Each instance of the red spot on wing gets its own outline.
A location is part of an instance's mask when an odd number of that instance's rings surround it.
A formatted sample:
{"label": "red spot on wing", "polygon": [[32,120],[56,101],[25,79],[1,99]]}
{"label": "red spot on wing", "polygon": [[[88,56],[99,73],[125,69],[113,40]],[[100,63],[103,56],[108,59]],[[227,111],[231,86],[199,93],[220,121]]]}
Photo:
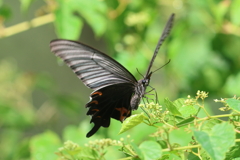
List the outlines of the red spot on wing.
{"label": "red spot on wing", "polygon": [[127,109],[123,107],[121,108],[114,108],[120,112],[120,115],[119,119],[122,123],[124,121],[127,116],[128,118],[129,113],[130,115],[130,110]]}
{"label": "red spot on wing", "polygon": [[90,95],[92,96],[97,95],[101,96],[102,94],[102,92],[98,91],[95,92]]}
{"label": "red spot on wing", "polygon": [[96,100],[89,102],[89,104],[94,104],[92,103],[97,104],[98,104],[98,101]]}
{"label": "red spot on wing", "polygon": [[93,109],[91,111],[99,112],[98,111],[100,110],[98,109]]}

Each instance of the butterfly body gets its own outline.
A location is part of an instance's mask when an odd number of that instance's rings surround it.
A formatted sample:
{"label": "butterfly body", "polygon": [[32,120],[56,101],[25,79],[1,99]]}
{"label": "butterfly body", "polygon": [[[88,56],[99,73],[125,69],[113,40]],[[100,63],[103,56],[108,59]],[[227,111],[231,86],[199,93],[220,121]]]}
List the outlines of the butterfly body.
{"label": "butterfly body", "polygon": [[111,118],[118,120],[122,122],[131,115],[131,111],[138,109],[138,106],[141,100],[146,94],[146,89],[149,84],[152,73],[150,70],[159,48],[171,29],[173,19],[174,15],[172,14],[167,24],[159,41],[149,66],[146,74],[143,79],[137,81],[133,75],[123,66],[119,63],[107,55],[93,48],[79,42],[68,40],[54,40],[50,42],[50,47],[52,52],[57,56],[64,60],[66,64],[70,67],[80,80],[88,87],[94,90],[90,95],[90,101],[86,104],[86,108],[88,108],[87,115],[91,115],[91,119],[90,123],[94,123],[94,127],[87,133],[87,137],[89,137],[96,133],[100,127],[109,127]]}

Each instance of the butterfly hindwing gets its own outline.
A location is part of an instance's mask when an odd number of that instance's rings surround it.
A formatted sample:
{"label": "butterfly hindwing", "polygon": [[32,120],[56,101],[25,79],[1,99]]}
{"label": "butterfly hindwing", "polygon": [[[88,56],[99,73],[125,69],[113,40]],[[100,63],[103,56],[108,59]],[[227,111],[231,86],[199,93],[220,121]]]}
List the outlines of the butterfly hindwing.
{"label": "butterfly hindwing", "polygon": [[113,118],[122,122],[123,120],[131,115],[131,107],[129,102],[131,98],[134,91],[134,86],[128,83],[119,83],[121,84],[117,84],[105,87],[95,91],[91,94],[91,98],[90,102],[86,104],[86,107],[89,108],[87,115],[91,115],[92,117],[90,123],[94,123],[94,127],[92,129],[87,135],[87,137],[89,137],[95,133],[101,126],[104,127],[109,127],[110,123],[110,118]]}

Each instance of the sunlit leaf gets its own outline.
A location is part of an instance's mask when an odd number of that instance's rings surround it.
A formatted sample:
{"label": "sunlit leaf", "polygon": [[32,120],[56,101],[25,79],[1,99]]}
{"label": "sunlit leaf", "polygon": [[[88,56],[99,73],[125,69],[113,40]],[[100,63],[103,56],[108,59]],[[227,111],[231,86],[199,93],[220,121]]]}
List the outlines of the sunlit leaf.
{"label": "sunlit leaf", "polygon": [[143,114],[135,114],[137,115],[133,115],[129,117],[125,120],[124,120],[121,128],[119,134],[120,134],[134,127],[143,122],[143,121],[145,117]]}
{"label": "sunlit leaf", "polygon": [[232,125],[226,122],[220,124],[218,124],[213,127],[211,131],[207,132],[203,131],[194,131],[194,135],[196,139],[203,148],[208,153],[210,157],[214,160],[224,159],[225,157],[226,152],[230,149],[230,147],[234,145],[235,141],[235,134],[234,129]]}
{"label": "sunlit leaf", "polygon": [[56,19],[55,20],[55,24],[57,29],[57,33],[60,38],[76,40],[79,38],[83,25],[82,19],[78,16],[74,14],[74,9],[75,7],[73,3],[73,0],[66,1],[62,0],[58,0],[59,4],[60,4],[56,11],[55,10],[55,15]]}
{"label": "sunlit leaf", "polygon": [[234,1],[230,1],[232,2],[230,8],[230,16],[232,23],[236,25],[240,25],[240,17],[239,19],[240,12],[239,8],[240,4],[240,0],[232,0]]}
{"label": "sunlit leaf", "polygon": [[28,10],[30,6],[33,1],[34,0],[20,0],[21,4],[21,8],[23,12],[24,10],[24,12]]}
{"label": "sunlit leaf", "polygon": [[240,112],[240,100],[232,99],[227,99],[226,102],[229,106],[229,107],[238,112]]}
{"label": "sunlit leaf", "polygon": [[181,98],[179,99],[178,99],[173,102],[177,108],[179,112],[180,112],[182,116],[186,118],[196,114],[197,112],[197,110],[194,106],[190,105],[185,105],[184,101],[186,100],[182,98]]}
{"label": "sunlit leaf", "polygon": [[91,160],[96,160],[98,157],[98,152],[97,154],[96,150],[90,149],[92,148],[83,147],[81,151],[81,153],[79,157],[80,158],[81,156],[82,159]]}
{"label": "sunlit leaf", "polygon": [[225,92],[226,92],[231,95],[232,94],[240,94],[240,84],[239,86],[240,78],[240,73],[239,73],[235,75],[231,75],[228,77],[224,87]]}
{"label": "sunlit leaf", "polygon": [[144,156],[144,160],[150,160],[157,159],[161,158],[162,154],[162,149],[161,147],[157,142],[153,141],[144,141],[144,142],[140,144],[139,148],[142,152]]}
{"label": "sunlit leaf", "polygon": [[105,1],[101,1],[97,0],[86,1],[72,0],[74,7],[75,11],[79,13],[86,21],[91,27],[97,36],[101,36],[106,30],[107,28],[107,24],[105,16],[107,10],[106,6]]}
{"label": "sunlit leaf", "polygon": [[195,118],[194,117],[190,117],[190,118],[185,119],[182,121],[176,124],[179,128],[180,127],[191,123]]}
{"label": "sunlit leaf", "polygon": [[177,115],[181,116],[181,114],[178,110],[174,103],[172,102],[167,98],[165,98],[164,101],[164,103],[167,108],[173,115]]}
{"label": "sunlit leaf", "polygon": [[220,123],[221,121],[217,119],[211,119],[203,123],[201,127],[201,131],[207,131],[205,132],[211,131],[211,130],[215,125]]}
{"label": "sunlit leaf", "polygon": [[[131,142],[131,145],[134,151],[135,151],[139,158],[144,159],[144,156],[142,150],[133,142]],[[129,154],[131,154],[130,152]]]}
{"label": "sunlit leaf", "polygon": [[50,159],[52,160],[57,159],[57,155],[53,154],[53,153],[57,151],[60,146],[60,140],[58,136],[54,133],[50,131],[47,131],[43,133],[35,136],[31,138],[30,144],[31,152],[31,159],[35,160],[42,159]]}
{"label": "sunlit leaf", "polygon": [[227,12],[228,11],[228,7],[227,3],[226,3],[223,1],[217,1],[216,3],[215,1],[215,5],[213,2],[211,8],[213,13],[215,16],[214,18],[218,23],[220,26],[222,23],[224,18],[223,18]]}
{"label": "sunlit leaf", "polygon": [[[87,131],[88,131],[86,127],[84,127],[86,124],[84,120],[82,124],[81,122],[81,128],[76,126],[70,125],[64,128],[63,135],[63,137],[65,141],[69,140],[82,145],[83,144],[87,143],[88,141],[89,140],[85,138],[86,136]],[[88,123],[87,125],[89,125]]]}

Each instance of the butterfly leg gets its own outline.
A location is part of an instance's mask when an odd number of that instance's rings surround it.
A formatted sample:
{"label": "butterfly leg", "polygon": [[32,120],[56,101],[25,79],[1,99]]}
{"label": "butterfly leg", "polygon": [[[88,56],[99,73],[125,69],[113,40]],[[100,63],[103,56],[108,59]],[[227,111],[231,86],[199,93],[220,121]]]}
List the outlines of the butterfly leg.
{"label": "butterfly leg", "polygon": [[149,85],[149,87],[152,89],[150,90],[155,92],[155,103],[158,104],[159,104],[158,97],[156,89]]}
{"label": "butterfly leg", "polygon": [[148,104],[150,102],[147,100],[155,101],[153,100],[155,99],[144,96],[143,99],[144,97],[147,101]]}

